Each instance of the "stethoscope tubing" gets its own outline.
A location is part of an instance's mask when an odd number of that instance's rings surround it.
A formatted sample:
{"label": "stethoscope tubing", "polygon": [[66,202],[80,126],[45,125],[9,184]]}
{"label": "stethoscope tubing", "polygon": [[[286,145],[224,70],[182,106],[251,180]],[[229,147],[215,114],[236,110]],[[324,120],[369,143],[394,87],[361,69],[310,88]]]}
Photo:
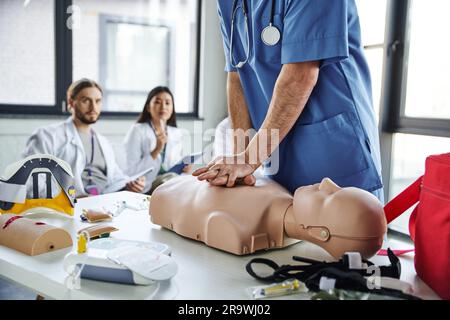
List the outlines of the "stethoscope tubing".
{"label": "stethoscope tubing", "polygon": [[[238,0],[234,0],[233,3],[231,15],[231,30],[230,41],[229,56],[230,64],[235,68],[242,68],[248,61],[250,57],[250,46],[249,23],[247,7],[247,0],[242,0],[242,9],[244,17],[245,23],[245,27],[246,37],[247,43],[245,51],[245,60],[236,62],[237,64],[234,63],[233,51],[234,43],[234,30],[235,20],[236,14],[239,8],[238,4]],[[275,13],[275,0],[271,0],[271,13],[270,17],[269,26],[264,29],[261,35],[264,44],[271,46],[276,44],[279,40],[279,30],[273,26]],[[278,34],[278,39],[272,43],[265,41],[264,36],[264,32],[269,28],[275,29]]]}

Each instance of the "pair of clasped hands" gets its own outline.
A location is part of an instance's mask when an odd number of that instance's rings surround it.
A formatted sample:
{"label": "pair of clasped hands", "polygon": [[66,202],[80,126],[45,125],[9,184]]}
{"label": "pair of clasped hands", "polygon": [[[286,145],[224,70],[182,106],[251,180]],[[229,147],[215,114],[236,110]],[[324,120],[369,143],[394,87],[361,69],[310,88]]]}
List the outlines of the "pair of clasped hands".
{"label": "pair of clasped hands", "polygon": [[192,173],[195,176],[201,181],[207,181],[214,186],[225,186],[230,188],[236,185],[245,185],[252,186],[256,184],[256,179],[253,174],[260,165],[254,164],[250,164],[246,161],[246,157],[245,153],[235,155],[218,157],[206,166],[198,169]]}

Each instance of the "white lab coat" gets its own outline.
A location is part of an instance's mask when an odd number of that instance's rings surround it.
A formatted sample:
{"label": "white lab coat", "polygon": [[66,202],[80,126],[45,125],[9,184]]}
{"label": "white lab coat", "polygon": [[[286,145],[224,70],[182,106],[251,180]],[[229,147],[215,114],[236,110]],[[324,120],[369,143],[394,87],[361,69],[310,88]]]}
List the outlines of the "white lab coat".
{"label": "white lab coat", "polygon": [[[124,147],[126,151],[127,161],[127,168],[126,173],[131,176],[142,172],[151,167],[155,169],[146,175],[146,182],[144,192],[148,192],[151,188],[152,184],[158,173],[161,166],[162,158],[160,154],[156,159],[152,159],[151,152],[156,148],[157,140],[155,133],[149,124],[150,123],[136,123],[131,127],[126,136],[124,142]],[[167,140],[166,153],[163,165],[166,170],[167,170],[182,160],[183,153],[182,140],[182,131],[176,127],[168,126],[167,131]]]}
{"label": "white lab coat", "polygon": [[[71,117],[64,122],[38,129],[27,141],[26,148],[23,154],[24,157],[35,154],[51,154],[65,161],[71,166],[74,176],[77,196],[87,196],[82,181],[82,173],[86,165],[86,154],[81,140]],[[95,133],[97,137],[105,159],[107,172],[107,184],[103,193],[114,192],[125,186],[129,179],[122,171],[116,163],[114,151],[109,141],[103,136],[96,132]]]}

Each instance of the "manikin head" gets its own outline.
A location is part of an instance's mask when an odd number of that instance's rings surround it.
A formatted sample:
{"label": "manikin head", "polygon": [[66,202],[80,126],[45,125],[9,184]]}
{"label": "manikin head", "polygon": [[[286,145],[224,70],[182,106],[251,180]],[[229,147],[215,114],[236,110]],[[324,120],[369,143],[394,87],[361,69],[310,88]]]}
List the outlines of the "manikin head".
{"label": "manikin head", "polygon": [[[318,244],[336,258],[340,258],[344,253],[349,251],[360,252],[363,257],[367,258],[373,256],[381,247],[384,235],[387,229],[383,207],[379,200],[369,192],[356,188],[341,188],[328,178],[324,178],[320,184],[302,187],[296,190],[294,197],[293,210],[299,238]],[[295,234],[295,229],[291,231],[291,226],[286,225],[287,233],[291,236],[290,232]]]}

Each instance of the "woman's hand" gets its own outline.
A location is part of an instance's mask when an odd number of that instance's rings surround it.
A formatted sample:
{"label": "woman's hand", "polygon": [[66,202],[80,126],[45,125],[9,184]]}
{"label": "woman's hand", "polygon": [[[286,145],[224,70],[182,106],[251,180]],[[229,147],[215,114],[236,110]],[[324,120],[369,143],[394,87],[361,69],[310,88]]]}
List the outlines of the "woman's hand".
{"label": "woman's hand", "polygon": [[126,186],[126,190],[129,191],[137,193],[141,193],[144,190],[146,178],[143,176],[133,181],[129,182]]}
{"label": "woman's hand", "polygon": [[190,165],[186,165],[183,169],[182,172],[185,173],[190,173],[192,170],[193,166],[192,164],[188,164]]}
{"label": "woman's hand", "polygon": [[167,136],[164,131],[158,132],[157,130],[156,135],[157,141],[155,149],[151,152],[151,155],[153,159],[156,159],[159,154],[160,154],[167,142]]}

